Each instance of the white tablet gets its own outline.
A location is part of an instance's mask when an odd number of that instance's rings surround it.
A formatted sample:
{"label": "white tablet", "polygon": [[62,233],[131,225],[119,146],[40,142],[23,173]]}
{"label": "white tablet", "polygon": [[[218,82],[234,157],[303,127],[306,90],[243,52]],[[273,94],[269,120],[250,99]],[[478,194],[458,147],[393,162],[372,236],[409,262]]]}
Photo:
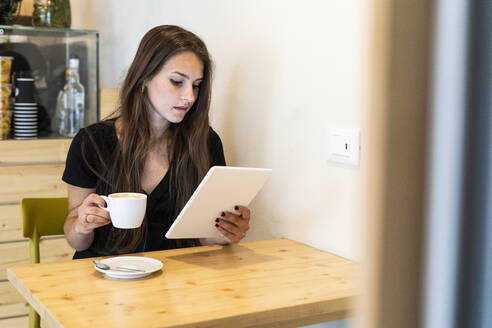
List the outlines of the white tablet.
{"label": "white tablet", "polygon": [[207,173],[182,210],[166,234],[166,237],[170,239],[187,238],[219,238],[223,235],[215,228],[215,219],[220,215],[221,211],[234,211],[234,206],[239,205],[248,206],[267,180],[271,173],[272,169],[217,166],[213,166]]}

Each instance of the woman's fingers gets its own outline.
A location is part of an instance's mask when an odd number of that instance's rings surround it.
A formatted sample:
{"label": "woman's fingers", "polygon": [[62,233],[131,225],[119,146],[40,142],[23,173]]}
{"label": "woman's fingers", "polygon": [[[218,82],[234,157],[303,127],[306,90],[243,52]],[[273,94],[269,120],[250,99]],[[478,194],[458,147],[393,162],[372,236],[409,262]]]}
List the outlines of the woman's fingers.
{"label": "woman's fingers", "polygon": [[250,209],[248,207],[239,205],[236,205],[234,208],[235,211],[239,213],[237,214],[241,217],[250,219]]}
{"label": "woman's fingers", "polygon": [[88,196],[87,196],[83,202],[83,204],[90,206],[98,206],[105,207],[106,205],[106,204],[103,198],[97,194],[93,193],[92,193]]}
{"label": "woman's fingers", "polygon": [[249,221],[250,221],[249,217],[240,217],[239,215],[229,212],[222,212],[220,217],[218,217],[219,221],[221,221],[229,225],[233,225],[237,227],[241,230],[245,232],[250,229],[249,228]]}
{"label": "woman's fingers", "polygon": [[84,219],[83,221],[90,223],[94,222],[95,223],[101,222],[102,223],[110,220],[110,216],[108,212],[102,209],[97,206],[91,205],[82,205],[79,209],[79,219]]}
{"label": "woman's fingers", "polygon": [[219,218],[217,218],[216,221],[217,225],[218,225],[232,233],[240,235],[241,234],[245,234],[246,232],[249,228],[249,226],[245,227],[240,226],[232,222],[225,219]]}
{"label": "woman's fingers", "polygon": [[216,227],[222,234],[233,242],[238,242],[246,236],[246,232],[250,229],[249,220],[250,222],[250,211],[248,207],[242,206],[235,206],[234,210],[236,211],[235,213],[227,211],[221,212],[219,217],[216,218]]}
{"label": "woman's fingers", "polygon": [[93,230],[97,228],[108,224],[111,222],[109,218],[102,217],[97,215],[83,215],[79,216],[79,227],[78,231],[84,233],[89,233],[93,231]]}
{"label": "woman's fingers", "polygon": [[109,218],[102,217],[97,215],[90,215],[90,214],[86,216],[86,220],[88,224],[97,225],[104,225],[109,223],[110,222]]}
{"label": "woman's fingers", "polygon": [[99,206],[105,206],[105,202],[103,198],[96,194],[90,194],[83,202],[79,207],[78,210],[77,231],[83,233],[90,233],[96,228],[106,225],[110,223],[110,217],[108,212],[100,208]]}
{"label": "woman's fingers", "polygon": [[242,234],[236,231],[236,232],[231,231],[219,225],[217,228],[224,236],[232,242],[235,243],[239,242],[243,237],[244,239],[245,234]]}
{"label": "woman's fingers", "polygon": [[109,212],[100,208],[97,206],[92,205],[90,206],[85,206],[84,213],[88,216],[95,216],[110,220],[110,217]]}

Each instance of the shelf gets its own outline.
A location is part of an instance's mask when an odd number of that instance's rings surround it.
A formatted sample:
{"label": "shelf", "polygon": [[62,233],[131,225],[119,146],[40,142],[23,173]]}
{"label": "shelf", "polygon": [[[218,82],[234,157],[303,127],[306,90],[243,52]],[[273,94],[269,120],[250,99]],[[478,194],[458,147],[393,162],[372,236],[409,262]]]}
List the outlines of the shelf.
{"label": "shelf", "polygon": [[16,30],[19,35],[23,30],[26,35],[32,35],[32,33],[40,32],[41,33],[48,33],[56,35],[64,34],[68,34],[73,36],[80,35],[92,34],[98,36],[99,32],[96,30],[74,29],[59,28],[43,27],[39,27],[19,25],[0,25],[0,29],[4,31],[0,31],[0,35],[5,33],[5,29],[6,30]]}
{"label": "shelf", "polygon": [[15,57],[11,68],[15,72],[28,71],[33,76],[35,85],[35,98],[38,105],[38,123],[39,139],[47,139],[58,138],[52,132],[52,121],[56,108],[56,100],[59,92],[65,84],[65,72],[70,56],[76,56],[80,59],[79,72],[80,81],[85,89],[86,120],[84,126],[97,122],[100,118],[99,71],[99,32],[94,30],[85,30],[15,25],[0,25],[0,55]]}

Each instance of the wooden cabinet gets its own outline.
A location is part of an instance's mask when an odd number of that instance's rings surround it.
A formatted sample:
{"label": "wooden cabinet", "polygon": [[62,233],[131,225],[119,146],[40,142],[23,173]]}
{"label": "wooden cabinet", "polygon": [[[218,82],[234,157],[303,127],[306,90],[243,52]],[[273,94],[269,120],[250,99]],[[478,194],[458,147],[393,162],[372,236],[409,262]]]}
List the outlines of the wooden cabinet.
{"label": "wooden cabinet", "polygon": [[[6,279],[6,268],[15,265],[29,263],[29,255],[28,240],[22,237],[22,222],[20,208],[20,199],[24,197],[61,197],[66,196],[66,185],[61,179],[65,164],[66,155],[72,139],[47,139],[43,140],[0,140],[0,327],[27,327],[28,317],[28,305]],[[41,262],[65,260],[70,259],[73,255],[74,251],[65,240],[63,236],[56,236],[43,238],[40,243]],[[115,108],[118,89],[101,89],[101,117],[107,117]]]}

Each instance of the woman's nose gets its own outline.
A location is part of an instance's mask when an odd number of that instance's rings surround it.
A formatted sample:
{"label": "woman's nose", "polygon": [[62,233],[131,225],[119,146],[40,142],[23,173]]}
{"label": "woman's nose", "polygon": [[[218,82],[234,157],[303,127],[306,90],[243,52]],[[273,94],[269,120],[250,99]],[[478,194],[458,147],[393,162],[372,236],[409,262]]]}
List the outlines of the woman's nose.
{"label": "woman's nose", "polygon": [[188,85],[190,86],[187,86],[183,93],[181,98],[182,98],[183,101],[191,103],[194,102],[195,98],[194,90],[192,85]]}

